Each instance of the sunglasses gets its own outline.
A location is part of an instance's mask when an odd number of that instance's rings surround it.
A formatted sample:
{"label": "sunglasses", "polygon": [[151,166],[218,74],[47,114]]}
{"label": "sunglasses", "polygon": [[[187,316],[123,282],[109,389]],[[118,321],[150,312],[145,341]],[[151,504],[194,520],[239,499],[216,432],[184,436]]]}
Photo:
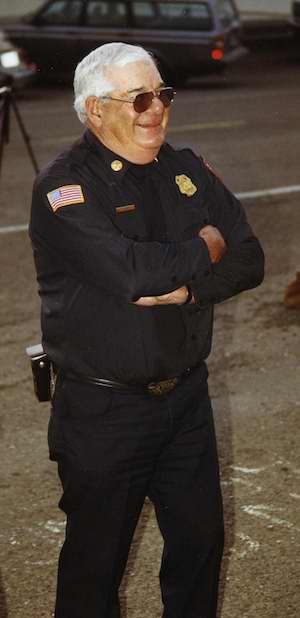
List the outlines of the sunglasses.
{"label": "sunglasses", "polygon": [[103,99],[108,99],[117,101],[126,102],[133,104],[134,109],[137,113],[141,113],[149,109],[151,105],[154,98],[158,98],[163,104],[165,108],[169,107],[174,99],[176,93],[172,87],[163,87],[165,88],[158,89],[154,91],[139,93],[141,94],[136,95],[134,99],[124,99],[107,96],[100,97]]}

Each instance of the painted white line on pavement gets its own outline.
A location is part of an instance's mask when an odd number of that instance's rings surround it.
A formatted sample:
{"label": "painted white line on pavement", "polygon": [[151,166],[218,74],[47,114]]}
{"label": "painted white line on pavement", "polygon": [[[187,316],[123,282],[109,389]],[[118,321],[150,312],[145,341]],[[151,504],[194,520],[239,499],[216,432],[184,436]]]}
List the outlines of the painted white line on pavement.
{"label": "painted white line on pavement", "polygon": [[243,533],[239,533],[238,532],[237,537],[239,537],[241,541],[245,543],[246,545],[245,549],[237,554],[239,558],[241,558],[245,557],[248,553],[249,552],[256,552],[259,550],[260,546],[259,542],[253,540],[247,535]]}
{"label": "painted white line on pavement", "polygon": [[[292,88],[284,90],[272,89],[264,91],[246,91],[234,89],[230,91],[220,89],[219,96],[222,101],[231,101],[244,100],[248,101],[257,98],[274,98],[278,99],[282,95],[284,98],[299,97],[300,92],[300,88],[296,86]],[[193,90],[183,89],[177,89],[176,100],[183,102],[186,105],[192,104],[192,105],[205,103],[208,101],[216,102],[217,95],[215,90],[213,91],[201,88],[201,80],[197,84],[193,84]],[[55,106],[56,99],[50,102],[54,104],[47,110],[47,115],[52,115],[59,116],[66,115],[69,119],[72,108],[72,99],[67,95],[65,104],[61,104],[60,99]],[[27,103],[23,102],[23,108],[22,113],[25,117],[36,116],[40,107],[40,100],[37,104],[32,100]],[[76,118],[76,113],[73,117]]]}
{"label": "painted white line on pavement", "polygon": [[[294,185],[286,187],[281,187],[272,189],[257,191],[237,193],[235,194],[237,198],[241,200],[248,199],[286,194],[300,192],[300,185]],[[29,226],[26,224],[17,225],[7,226],[0,227],[0,234],[6,234],[27,231]]]}
{"label": "painted white line on pavement", "polygon": [[246,474],[257,474],[260,472],[265,470],[265,467],[257,468],[253,468],[243,467],[231,465],[230,467],[235,471],[240,472]]}
{"label": "painted white line on pavement", "polygon": [[28,225],[26,224],[22,224],[20,225],[16,225],[0,227],[0,234],[6,234],[18,232],[23,231],[27,231],[28,229]]}
{"label": "painted white line on pavement", "polygon": [[266,197],[292,193],[300,192],[300,185],[292,185],[292,186],[273,188],[274,189],[261,190],[249,192],[241,192],[235,194],[238,199],[249,199],[259,197]]}
{"label": "painted white line on pavement", "polygon": [[260,492],[262,491],[262,487],[253,483],[243,478],[237,477],[230,477],[230,480],[232,484],[239,484],[245,486],[249,488],[253,488],[255,492]]}
{"label": "painted white line on pavement", "polygon": [[168,128],[168,133],[178,133],[187,131],[204,130],[211,129],[234,128],[244,126],[247,124],[245,120],[238,120],[234,121],[218,121],[202,123],[197,123],[181,125],[176,126],[172,127],[172,126]]}
{"label": "painted white line on pavement", "polygon": [[54,138],[50,138],[42,139],[38,142],[41,144],[46,145],[48,145],[71,144],[78,139],[79,139],[79,134],[75,135],[63,136],[58,136]]}
{"label": "painted white line on pavement", "polygon": [[[179,133],[187,131],[192,131],[216,129],[228,129],[241,127],[247,125],[246,121],[242,120],[234,120],[232,121],[218,121],[202,123],[194,123],[182,125],[172,126],[168,128],[168,133]],[[60,136],[53,138],[47,138],[39,141],[44,145],[55,145],[63,143],[71,143],[78,139],[79,135],[71,135],[69,136]]]}
{"label": "painted white line on pavement", "polygon": [[[235,90],[230,92],[220,91],[220,101],[231,101],[244,100],[248,102],[251,99],[255,99],[268,98],[269,100],[274,97],[278,100],[281,96],[290,98],[294,96],[299,97],[299,88],[296,88],[288,90],[278,90],[256,91],[252,92],[248,91],[246,92]],[[195,90],[193,94],[187,93],[187,91],[177,91],[176,99],[181,100],[185,105],[196,104],[201,105],[204,103],[211,102],[216,103],[216,93],[208,90],[201,90],[201,86],[199,83],[199,89]]]}
{"label": "painted white line on pavement", "polygon": [[[272,507],[264,505],[245,505],[240,508],[243,512],[256,517],[262,519],[269,521],[271,525],[277,525],[300,532],[300,529],[291,522],[273,515],[272,512]],[[271,511],[271,515],[269,512],[267,511]]]}

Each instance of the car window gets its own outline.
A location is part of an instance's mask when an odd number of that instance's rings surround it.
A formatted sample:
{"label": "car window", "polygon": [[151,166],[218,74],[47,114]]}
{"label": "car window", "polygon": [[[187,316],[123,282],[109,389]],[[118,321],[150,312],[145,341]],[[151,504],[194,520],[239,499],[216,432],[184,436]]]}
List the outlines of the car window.
{"label": "car window", "polygon": [[237,18],[237,13],[235,8],[231,1],[232,0],[218,0],[217,4],[218,8],[219,18],[223,26],[229,26],[232,22],[234,20]]}
{"label": "car window", "polygon": [[38,20],[39,24],[48,25],[74,25],[78,23],[81,13],[83,5],[83,0],[54,0],[51,4],[46,7],[38,16]]}
{"label": "car window", "polygon": [[132,2],[132,9],[134,18],[134,22],[137,27],[142,28],[155,28],[160,26],[160,15],[157,3],[152,2],[148,1],[142,1],[140,2]]}
{"label": "car window", "polygon": [[136,26],[142,28],[166,29],[175,30],[209,30],[213,29],[213,22],[210,8],[206,2],[184,3],[139,1],[132,3],[133,12]]}
{"label": "car window", "polygon": [[126,26],[127,16],[126,4],[123,2],[113,2],[110,0],[105,1],[103,0],[89,0],[87,5],[86,14],[86,25],[105,27],[109,26],[112,27],[119,27]]}
{"label": "car window", "polygon": [[292,7],[292,11],[293,17],[297,19],[297,22],[300,17],[300,2],[296,1],[294,1]]}

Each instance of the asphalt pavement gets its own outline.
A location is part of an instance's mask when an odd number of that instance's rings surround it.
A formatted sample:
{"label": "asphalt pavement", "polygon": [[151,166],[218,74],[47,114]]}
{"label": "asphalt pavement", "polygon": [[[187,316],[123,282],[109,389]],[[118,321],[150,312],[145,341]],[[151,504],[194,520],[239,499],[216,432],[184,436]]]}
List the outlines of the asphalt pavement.
{"label": "asphalt pavement", "polygon": [[[300,423],[299,334],[300,310],[287,310],[282,302],[285,288],[300,267],[300,191],[290,189],[299,185],[300,127],[299,97],[300,91],[299,62],[287,49],[277,47],[272,57],[259,54],[220,81],[204,80],[179,91],[169,136],[175,146],[190,145],[218,166],[228,186],[237,193],[260,191],[260,197],[243,198],[247,214],[266,252],[266,278],[261,286],[217,307],[213,350],[209,360],[210,380],[220,457],[226,528],[226,546],[221,583],[219,618],[299,618],[300,530],[300,473],[299,428]],[[49,618],[53,610],[56,564],[64,533],[64,518],[57,508],[60,491],[55,468],[48,460],[46,438],[49,404],[38,404],[34,399],[29,366],[24,350],[26,346],[40,341],[39,308],[30,244],[24,227],[28,219],[33,171],[17,127],[12,117],[10,144],[5,146],[0,186],[0,369],[1,441],[0,618]],[[157,618],[162,614],[158,582],[161,542],[151,504],[147,501],[137,530],[121,591],[123,615],[129,618]],[[79,134],[81,129],[71,110],[72,96],[69,89],[42,87],[21,97],[19,105],[40,164],[44,164]],[[275,196],[271,188],[285,188]]]}

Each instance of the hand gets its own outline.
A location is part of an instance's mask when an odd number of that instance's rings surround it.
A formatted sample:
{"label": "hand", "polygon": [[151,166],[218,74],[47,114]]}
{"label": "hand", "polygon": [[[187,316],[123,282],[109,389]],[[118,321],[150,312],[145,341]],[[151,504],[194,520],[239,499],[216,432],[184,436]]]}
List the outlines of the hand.
{"label": "hand", "polygon": [[198,234],[206,243],[207,245],[210,257],[212,263],[216,263],[220,261],[227,249],[227,247],[222,235],[217,228],[211,225],[207,225],[200,230]]}
{"label": "hand", "polygon": [[[133,303],[140,306],[146,306],[167,305],[172,304],[183,305],[186,301],[188,297],[188,290],[186,286],[184,286],[177,289],[172,292],[163,295],[157,296],[151,296],[141,297]],[[191,302],[195,302],[193,298]]]}

